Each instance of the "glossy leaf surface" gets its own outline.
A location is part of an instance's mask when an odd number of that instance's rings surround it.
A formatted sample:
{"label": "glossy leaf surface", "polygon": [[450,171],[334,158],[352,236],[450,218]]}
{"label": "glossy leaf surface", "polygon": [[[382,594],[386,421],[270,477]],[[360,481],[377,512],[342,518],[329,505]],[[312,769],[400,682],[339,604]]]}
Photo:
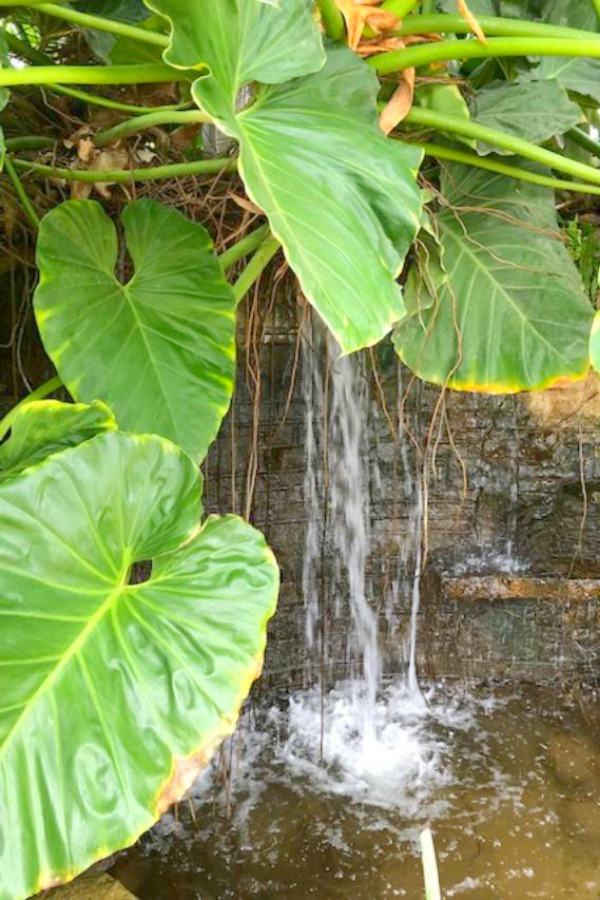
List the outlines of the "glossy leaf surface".
{"label": "glossy leaf surface", "polygon": [[87,441],[104,431],[113,431],[117,429],[117,423],[110,409],[99,401],[89,404],[72,404],[51,400],[30,402],[18,412],[13,422],[9,438],[0,445],[0,480],[18,473],[29,466],[40,462],[52,454]]}
{"label": "glossy leaf surface", "polygon": [[[212,0],[202,0],[182,14],[182,0],[153,0],[152,8],[169,16],[174,24],[172,44],[164,59],[179,66],[208,65],[210,74],[197,80],[192,90],[196,100],[240,145],[239,169],[251,199],[267,213],[273,234],[278,238],[306,296],[334,334],[344,353],[378,342],[405,313],[401,291],[395,280],[418,227],[421,203],[414,172],[420,161],[420,152],[384,137],[378,126],[376,99],[379,88],[376,75],[345,47],[329,46],[326,64],[311,12],[312,3],[299,0],[283,4],[279,9],[248,0],[230,4],[247,17],[248,27],[203,27],[207,17],[215,15]],[[251,104],[236,112],[236,99],[242,86],[254,80],[261,83]],[[257,47],[255,57],[248,48]]]}
{"label": "glossy leaf surface", "polygon": [[[261,667],[267,621],[274,611],[278,587],[278,568],[260,533],[236,517],[211,518],[199,529],[201,479],[192,460],[169,442],[156,437],[109,433],[59,454],[0,486],[0,810],[0,896],[19,900],[69,878],[119,848],[129,845],[184,793],[223,737],[233,731],[240,706]],[[143,583],[129,584],[131,565],[142,560],[154,560],[150,576]]]}
{"label": "glossy leaf surface", "polygon": [[[439,275],[434,279],[412,277],[405,293],[409,315],[397,328],[393,339],[400,357],[421,379],[460,390],[506,393],[544,388],[561,381],[582,378],[589,369],[588,341],[592,312],[579,276],[558,231],[553,194],[545,188],[453,164],[444,169],[441,188],[447,205],[434,219],[440,251],[434,266]],[[421,268],[427,268],[436,244],[432,242]]]}
{"label": "glossy leaf surface", "polygon": [[37,248],[40,282],[35,295],[36,316],[44,345],[72,396],[78,401],[104,400],[114,411],[120,427],[128,431],[157,433],[176,442],[197,459],[203,458],[229,406],[233,388],[235,357],[235,301],[231,287],[226,282],[206,230],[173,210],[147,199],[128,204],[121,218],[134,272],[130,279],[121,270],[122,282],[116,273],[119,250],[116,229],[99,204],[92,201],[67,201],[50,212],[42,221]]}

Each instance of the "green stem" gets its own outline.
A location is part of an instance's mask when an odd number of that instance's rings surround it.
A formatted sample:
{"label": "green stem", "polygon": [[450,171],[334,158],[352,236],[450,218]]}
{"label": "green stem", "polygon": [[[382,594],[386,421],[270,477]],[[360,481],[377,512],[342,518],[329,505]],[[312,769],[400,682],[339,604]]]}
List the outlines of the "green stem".
{"label": "green stem", "polygon": [[550,188],[556,190],[569,191],[594,195],[600,195],[600,186],[559,179],[533,172],[505,163],[457,149],[431,143],[411,142],[411,146],[420,147],[427,156],[456,162],[508,176],[518,180]]}
{"label": "green stem", "polygon": [[381,74],[390,74],[407,68],[424,66],[436,62],[482,58],[530,56],[547,56],[600,58],[600,40],[596,37],[575,40],[552,38],[522,38],[518,37],[504,38],[489,38],[485,45],[478,41],[466,40],[455,40],[424,44],[410,47],[403,50],[391,51],[370,58],[366,61]]}
{"label": "green stem", "polygon": [[229,269],[241,259],[254,251],[260,246],[270,233],[269,226],[265,224],[234,243],[231,247],[226,250],[219,256],[219,260],[224,270]]}
{"label": "green stem", "polygon": [[235,283],[233,287],[234,295],[237,303],[239,303],[260,277],[263,272],[280,247],[280,243],[274,236],[269,236],[264,241],[256,252]]}
{"label": "green stem", "polygon": [[95,135],[94,140],[95,146],[101,148],[124,137],[162,125],[180,125],[194,123],[204,123],[212,121],[211,117],[198,110],[179,112],[155,112],[120,123]]}
{"label": "green stem", "polygon": [[132,104],[124,103],[113,99],[95,95],[81,90],[70,88],[60,85],[53,85],[52,90],[58,93],[80,100],[85,103],[97,106],[116,110],[133,115],[144,115],[156,112],[161,112],[178,111],[189,107],[193,104],[187,102],[175,105],[168,105],[157,107],[136,106]]}
{"label": "green stem", "polygon": [[592,0],[592,4],[596,12],[597,17],[600,23],[600,0]]}
{"label": "green stem", "polygon": [[41,3],[36,5],[36,9],[46,15],[68,21],[85,28],[93,29],[136,40],[164,48],[168,46],[169,40],[166,35],[150,31],[119,21],[88,14],[72,8],[52,3]]}
{"label": "green stem", "polygon": [[0,440],[3,439],[12,426],[14,420],[21,409],[32,402],[45,398],[62,386],[62,380],[58,377],[54,377],[47,381],[29,394],[9,411],[0,421]]}
{"label": "green stem", "polygon": [[56,138],[40,136],[20,136],[22,137],[6,138],[5,143],[6,151],[38,150],[48,149],[54,146],[56,142]]}
{"label": "green stem", "polygon": [[162,64],[135,64],[133,65],[98,66],[33,66],[20,69],[12,68],[0,68],[0,86],[75,84],[100,85],[112,85],[186,81],[191,76],[187,73]]}
{"label": "green stem", "polygon": [[470,120],[465,120],[414,106],[406,117],[404,122],[457,134],[490,144],[554,169],[595,184],[600,184],[600,171],[586,164],[567,158],[529,142]]}
{"label": "green stem", "polygon": [[[477,16],[478,21],[487,36],[521,37],[569,39],[573,40],[590,39],[600,40],[600,34],[596,35],[588,31],[577,29],[551,25],[533,21],[509,18],[489,16]],[[471,34],[471,28],[462,16],[451,14],[435,14],[410,17],[403,22],[397,33],[401,35],[442,33]]]}
{"label": "green stem", "polygon": [[7,155],[4,160],[4,167],[11,183],[28,218],[36,231],[39,229],[40,219],[30,199],[25,191],[18,175],[9,157]]}
{"label": "green stem", "polygon": [[[382,5],[383,9],[392,13],[402,19],[406,18],[418,4],[420,0],[387,0]],[[426,32],[417,32],[421,34]]]}
{"label": "green stem", "polygon": [[12,160],[15,168],[52,178],[93,183],[128,183],[216,173],[223,171],[235,171],[238,161],[234,158],[217,158],[205,160],[128,170],[97,171],[60,168],[17,159]]}
{"label": "green stem", "polygon": [[565,133],[568,138],[597,157],[600,158],[600,142],[579,128],[574,128]]}
{"label": "green stem", "polygon": [[334,40],[339,41],[343,40],[345,36],[345,26],[343,17],[334,0],[317,0],[317,4],[327,35]]}
{"label": "green stem", "polygon": [[[120,111],[133,115],[142,115],[154,112],[165,111],[176,111],[190,107],[191,103],[185,103],[155,107],[138,106],[118,101],[113,99],[95,95],[84,91],[56,84],[51,87],[53,91],[73,98],[89,104]],[[43,53],[4,29],[3,34],[10,50],[22,58],[41,66],[51,65],[53,61]]]}

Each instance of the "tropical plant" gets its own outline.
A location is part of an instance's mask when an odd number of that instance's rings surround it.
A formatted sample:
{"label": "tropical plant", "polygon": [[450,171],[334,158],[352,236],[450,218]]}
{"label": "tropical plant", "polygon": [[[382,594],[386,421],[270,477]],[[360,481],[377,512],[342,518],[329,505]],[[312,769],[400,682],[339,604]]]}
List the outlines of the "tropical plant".
{"label": "tropical plant", "polygon": [[[57,375],[24,399],[0,422],[0,578],[0,898],[20,898],[71,878],[99,858],[133,842],[186,788],[234,722],[263,656],[266,624],[277,596],[277,568],[262,536],[238,517],[201,519],[201,464],[230,404],[234,384],[236,308],[281,248],[303,294],[346,354],[391,338],[399,357],[418,377],[446,388],[504,393],[536,389],[583,377],[600,365],[600,330],[594,307],[599,242],[590,238],[586,204],[600,193],[598,123],[600,56],[600,2],[559,0],[370,0],[92,0],[54,3],[0,0],[0,108],[4,108],[0,152],[6,178],[37,235],[38,284],[34,304],[38,330]],[[207,228],[156,200],[133,199],[118,218],[108,186],[178,179],[193,175],[240,178],[248,196],[240,203],[266,220],[217,255]],[[70,135],[58,116],[36,134],[27,127],[42,88],[45,103],[73,102],[82,110],[103,110],[113,121]],[[39,218],[37,181],[72,185],[73,195]],[[140,102],[138,85],[163,85],[163,102]],[[47,400],[62,384],[74,402]]]}

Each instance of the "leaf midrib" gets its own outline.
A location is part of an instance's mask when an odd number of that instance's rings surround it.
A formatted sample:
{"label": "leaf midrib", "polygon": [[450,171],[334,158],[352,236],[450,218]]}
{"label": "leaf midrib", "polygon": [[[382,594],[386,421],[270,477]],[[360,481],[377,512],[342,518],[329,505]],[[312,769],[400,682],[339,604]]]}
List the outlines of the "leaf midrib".
{"label": "leaf midrib", "polygon": [[0,764],[4,764],[6,755],[11,745],[28,718],[37,707],[38,703],[52,688],[64,670],[73,660],[81,650],[90,636],[96,629],[106,614],[112,609],[122,593],[126,590],[130,566],[128,564],[125,568],[117,586],[109,594],[107,598],[90,618],[83,629],[60,657],[60,662],[51,671],[27,701],[23,711],[16,721],[0,747]]}
{"label": "leaf midrib", "polygon": [[134,322],[134,325],[137,330],[144,345],[150,365],[155,377],[164,400],[164,405],[172,425],[173,430],[173,434],[177,436],[177,443],[183,446],[185,442],[180,435],[169,400],[170,400],[169,393],[165,388],[160,372],[157,360],[152,350],[146,334],[146,330],[143,321],[138,312],[133,294],[133,288],[135,280],[135,275],[124,285],[113,275],[115,283],[120,289],[121,295],[126,301]]}
{"label": "leaf midrib", "polygon": [[513,309],[516,314],[536,337],[555,355],[562,359],[565,358],[554,345],[550,343],[521,309],[506,290],[502,283],[497,280],[472,249],[468,247],[466,239],[456,234],[452,229],[441,220],[439,224],[446,237],[451,239],[458,245],[460,253],[469,256],[476,269],[482,272],[484,276]]}

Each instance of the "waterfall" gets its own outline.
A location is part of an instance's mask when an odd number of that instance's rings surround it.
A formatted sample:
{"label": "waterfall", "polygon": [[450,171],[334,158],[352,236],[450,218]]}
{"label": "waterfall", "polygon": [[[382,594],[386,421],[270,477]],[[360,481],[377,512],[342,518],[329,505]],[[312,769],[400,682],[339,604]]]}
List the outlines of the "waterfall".
{"label": "waterfall", "polygon": [[[357,688],[357,706],[362,712],[362,730],[366,741],[374,738],[374,710],[382,673],[381,657],[379,648],[377,616],[367,597],[366,570],[369,548],[370,502],[368,471],[369,449],[366,442],[369,399],[368,386],[363,359],[358,356],[346,356],[335,359],[331,373],[330,443],[328,458],[332,536],[339,569],[333,592],[340,598],[345,584],[351,622],[348,644],[351,672],[354,677],[360,674],[362,679]],[[338,348],[330,345],[329,352],[339,354]]]}
{"label": "waterfall", "polygon": [[311,328],[308,335],[306,330],[302,336],[302,390],[305,414],[304,475],[303,491],[307,517],[307,524],[302,574],[302,591],[305,609],[305,636],[307,651],[307,681],[312,681],[311,656],[317,641],[317,630],[320,623],[319,580],[318,576],[324,513],[323,503],[324,485],[323,470],[320,464],[325,450],[324,428],[325,424],[324,383],[322,368],[314,362],[323,354],[323,342],[319,331]]}
{"label": "waterfall", "polygon": [[[372,494],[381,480],[376,442],[376,427],[379,416],[372,395],[364,355],[343,356],[331,338],[326,339],[317,323],[303,330],[302,359],[302,388],[305,407],[305,458],[304,493],[307,522],[302,584],[306,616],[306,670],[308,683],[320,680],[322,690],[338,679],[341,656],[348,680],[354,728],[365,746],[377,740],[376,710],[382,687],[383,665],[380,643],[379,612],[380,606],[390,624],[404,599],[411,611],[404,656],[406,664],[406,684],[411,701],[416,705],[424,703],[418,684],[416,648],[423,556],[422,538],[424,509],[422,478],[414,470],[413,453],[403,427],[399,427],[399,467],[403,475],[402,494],[410,509],[407,538],[398,542],[397,559],[398,572],[387,597],[369,597],[368,567],[370,554]],[[327,586],[329,597],[321,596]],[[323,573],[324,559],[329,568]],[[400,651],[404,643],[398,638]]]}

